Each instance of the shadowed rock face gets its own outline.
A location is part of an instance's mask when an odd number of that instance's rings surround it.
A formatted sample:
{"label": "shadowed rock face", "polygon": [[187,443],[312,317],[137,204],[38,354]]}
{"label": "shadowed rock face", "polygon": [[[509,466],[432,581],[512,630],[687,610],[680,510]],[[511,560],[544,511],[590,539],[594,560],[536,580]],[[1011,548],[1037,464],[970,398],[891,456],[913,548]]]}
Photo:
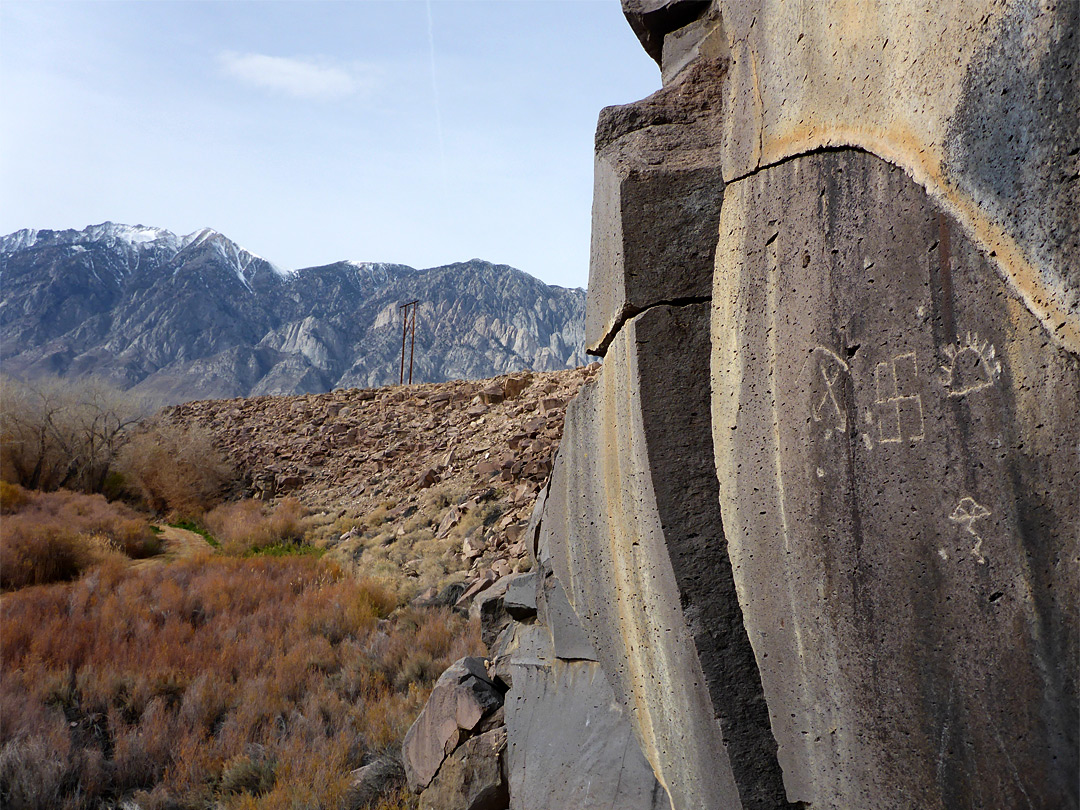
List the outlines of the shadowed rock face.
{"label": "shadowed rock face", "polygon": [[1027,2],[921,2],[892,6],[754,0],[705,4],[625,0],[626,16],[664,73],[664,89],[639,103],[603,111],[598,126],[586,345],[606,357],[602,373],[567,409],[565,436],[536,528],[540,564],[550,566],[592,649],[673,807],[1077,808],[1080,752],[1077,693],[1080,491],[1080,329],[1075,161],[1078,16],[1074,3],[1039,9]]}
{"label": "shadowed rock face", "polygon": [[1077,622],[1076,519],[1079,509],[1080,362],[1046,340],[1045,332],[976,247],[903,171],[863,152],[843,151],[804,156],[764,170],[726,188],[714,291],[712,399],[723,520],[746,627],[755,649],[789,796],[816,806],[940,807],[1075,806]]}

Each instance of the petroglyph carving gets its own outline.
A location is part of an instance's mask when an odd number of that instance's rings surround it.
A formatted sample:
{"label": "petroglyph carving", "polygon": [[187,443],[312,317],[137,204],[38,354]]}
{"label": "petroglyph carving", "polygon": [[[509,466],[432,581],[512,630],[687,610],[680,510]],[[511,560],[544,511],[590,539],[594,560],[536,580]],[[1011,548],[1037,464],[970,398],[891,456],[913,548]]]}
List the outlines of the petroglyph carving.
{"label": "petroglyph carving", "polygon": [[876,400],[875,405],[879,436],[878,443],[898,443],[905,439],[912,441],[922,441],[925,437],[921,394],[917,393],[918,383],[918,367],[916,353],[910,352],[894,356],[891,360],[878,363],[875,369]]}
{"label": "petroglyph carving", "polygon": [[817,371],[811,383],[812,396],[811,411],[814,422],[822,423],[826,429],[826,438],[831,437],[833,431],[844,434],[847,430],[847,412],[842,408],[838,397],[842,398],[843,375],[849,374],[849,366],[837,355],[825,347],[816,347],[811,353],[817,365]]}
{"label": "petroglyph carving", "polygon": [[949,397],[960,397],[992,386],[1001,372],[1001,362],[995,359],[996,350],[987,340],[980,343],[978,335],[969,332],[964,340],[957,338],[957,344],[944,347],[943,351],[949,360],[949,364],[941,366],[945,376],[944,383]]}
{"label": "petroglyph carving", "polygon": [[971,551],[972,555],[979,564],[985,564],[986,560],[981,551],[983,541],[973,526],[975,522],[990,516],[992,512],[972,498],[965,496],[960,501],[949,516],[950,521],[962,524],[967,532],[974,537],[976,542]]}

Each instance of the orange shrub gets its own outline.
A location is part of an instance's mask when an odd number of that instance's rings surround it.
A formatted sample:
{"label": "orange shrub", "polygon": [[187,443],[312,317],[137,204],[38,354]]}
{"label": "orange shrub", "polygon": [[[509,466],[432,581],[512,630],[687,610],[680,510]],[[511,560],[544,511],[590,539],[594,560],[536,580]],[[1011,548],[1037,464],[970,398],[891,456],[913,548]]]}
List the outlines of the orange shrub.
{"label": "orange shrub", "polygon": [[29,499],[29,493],[22,487],[17,484],[13,484],[6,481],[0,480],[0,514],[10,514],[17,511],[25,505]]}
{"label": "orange shrub", "polygon": [[206,514],[203,521],[208,530],[221,544],[226,553],[237,555],[259,550],[280,543],[295,543],[303,538],[302,518],[304,514],[303,508],[297,500],[286,497],[271,509],[256,500],[243,500],[218,506]]}
{"label": "orange shrub", "polygon": [[8,484],[4,503],[8,509],[0,536],[0,588],[9,589],[74,579],[89,566],[102,560],[107,549],[122,551],[132,558],[151,556],[159,551],[161,545],[148,522],[129,507],[118,503],[109,503],[102,495],[89,495],[63,490],[48,493],[27,491]]}
{"label": "orange shrub", "polygon": [[5,590],[74,579],[93,561],[93,557],[85,542],[74,532],[61,526],[50,524],[33,526],[8,518],[0,535],[0,587]]}
{"label": "orange shrub", "polygon": [[197,518],[220,502],[236,478],[235,468],[228,458],[213,445],[213,435],[205,428],[194,425],[183,427],[158,421],[133,434],[120,452],[113,466],[122,478],[127,489],[153,511],[172,514],[181,519]]}
{"label": "orange shrub", "polygon": [[[346,795],[350,773],[368,752],[393,751],[419,711],[435,677],[456,657],[481,652],[477,634],[452,612],[405,609],[380,622],[395,606],[389,592],[377,584],[346,579],[338,568],[308,557],[264,558],[212,557],[141,570],[103,565],[76,582],[17,591],[0,602],[0,782],[4,804],[24,795],[28,806],[71,808],[115,805],[131,798],[143,807],[338,807]],[[403,682],[396,674],[415,655],[426,657],[413,682]],[[403,794],[387,795],[385,807],[416,806]]]}

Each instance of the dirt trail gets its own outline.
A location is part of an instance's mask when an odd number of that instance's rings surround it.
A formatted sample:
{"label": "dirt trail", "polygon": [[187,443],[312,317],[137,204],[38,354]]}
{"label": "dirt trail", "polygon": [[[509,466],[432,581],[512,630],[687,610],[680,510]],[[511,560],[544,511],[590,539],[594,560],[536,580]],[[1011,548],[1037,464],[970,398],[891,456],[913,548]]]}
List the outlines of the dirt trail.
{"label": "dirt trail", "polygon": [[211,551],[211,547],[202,536],[195,532],[167,525],[160,525],[161,533],[159,537],[163,547],[162,552],[152,557],[132,562],[132,568],[139,569],[193,557],[203,553]]}

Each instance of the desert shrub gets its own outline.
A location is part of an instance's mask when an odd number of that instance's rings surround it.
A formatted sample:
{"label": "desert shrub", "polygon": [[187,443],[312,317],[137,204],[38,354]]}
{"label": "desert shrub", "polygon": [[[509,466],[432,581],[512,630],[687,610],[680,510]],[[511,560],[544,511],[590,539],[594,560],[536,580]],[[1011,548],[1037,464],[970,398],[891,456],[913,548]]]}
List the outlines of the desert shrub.
{"label": "desert shrub", "polygon": [[52,524],[34,526],[8,518],[5,522],[4,530],[0,538],[0,587],[6,590],[73,579],[79,576],[94,560],[92,553],[78,534],[66,528]]}
{"label": "desert shrub", "polygon": [[6,481],[0,480],[0,514],[10,514],[19,510],[27,503],[30,497],[29,493],[22,487],[17,484],[10,483]]}
{"label": "desert shrub", "polygon": [[236,474],[235,468],[224,453],[214,446],[211,431],[198,425],[178,426],[158,420],[133,434],[116,459],[115,466],[129,492],[142,500],[149,509],[161,513],[171,513],[179,519],[200,517],[205,511],[220,503],[229,487],[235,482]]}
{"label": "desert shrub", "polygon": [[[100,566],[76,582],[16,591],[0,601],[0,780],[25,792],[27,805],[65,809],[117,805],[130,796],[143,807],[341,807],[349,793],[349,774],[367,755],[395,751],[426,698],[434,679],[453,659],[481,651],[476,632],[451,611],[398,610],[390,590],[375,582],[358,582],[328,563],[305,557],[276,559],[218,556],[140,570]],[[406,684],[395,675],[414,654],[432,659],[409,665],[419,680]],[[415,800],[402,793],[384,796],[382,807],[415,807]],[[3,806],[14,804],[11,792],[0,796]]]}
{"label": "desert shrub", "polygon": [[74,579],[91,565],[105,560],[111,552],[119,551],[132,558],[142,558],[158,553],[161,543],[147,521],[126,505],[108,502],[101,494],[89,495],[63,490],[52,492],[30,492],[8,485],[6,491],[13,494],[3,496],[7,511],[0,536],[0,588],[9,589]]}
{"label": "desert shrub", "polygon": [[0,377],[0,478],[34,489],[51,490],[64,487],[89,492],[101,491],[115,459],[133,428],[144,415],[145,406],[124,393],[95,380],[68,381],[52,378],[29,382]]}
{"label": "desert shrub", "polygon": [[226,553],[237,555],[275,548],[278,552],[273,556],[281,556],[289,551],[288,546],[298,544],[304,536],[303,518],[305,511],[299,502],[291,498],[286,498],[271,508],[259,501],[247,499],[218,506],[205,515],[203,522],[208,530],[220,543]]}
{"label": "desert shrub", "polygon": [[220,792],[227,794],[247,793],[259,797],[274,787],[276,763],[264,756],[243,755],[234,760],[223,769],[220,785]]}

